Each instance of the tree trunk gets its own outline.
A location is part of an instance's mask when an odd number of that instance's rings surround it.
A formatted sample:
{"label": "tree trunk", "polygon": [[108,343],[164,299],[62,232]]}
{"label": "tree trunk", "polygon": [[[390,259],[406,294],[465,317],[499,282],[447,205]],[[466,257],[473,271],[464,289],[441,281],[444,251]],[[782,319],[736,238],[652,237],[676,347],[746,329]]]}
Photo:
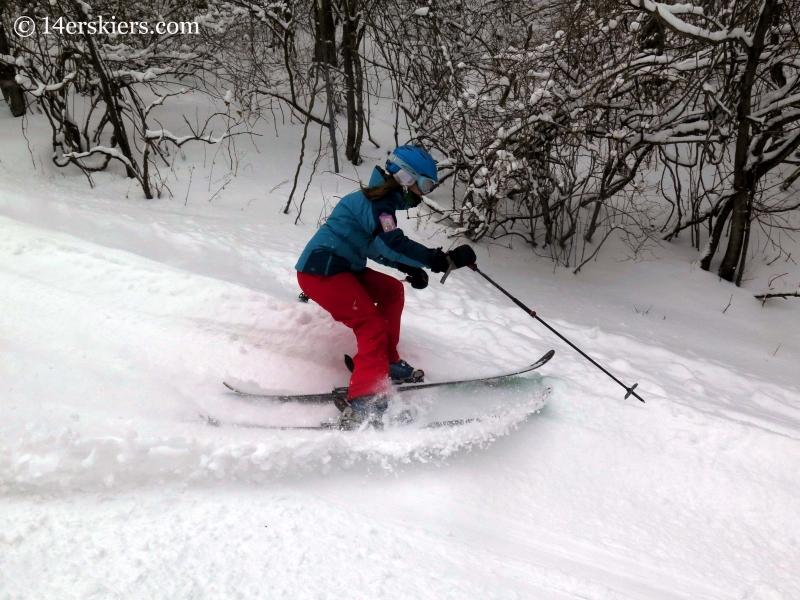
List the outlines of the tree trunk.
{"label": "tree trunk", "polygon": [[[4,98],[9,105],[13,116],[18,117],[23,116],[26,111],[26,107],[24,93],[20,85],[16,82],[15,77],[16,73],[14,67],[9,65],[0,66],[0,87]],[[0,23],[0,54],[10,55],[11,53],[8,43],[3,25]]]}
{"label": "tree trunk", "polygon": [[602,206],[603,202],[599,200],[595,203],[591,218],[590,223],[584,236],[585,241],[591,243],[592,239],[597,227],[599,214]]}
{"label": "tree trunk", "polygon": [[[732,209],[731,228],[727,248],[718,272],[719,276],[728,281],[733,281],[735,271],[739,261],[744,245],[746,226],[749,219],[751,195],[747,188],[738,188],[732,199]],[[738,172],[734,177],[738,177]]]}
{"label": "tree trunk", "polygon": [[540,204],[542,211],[542,215],[545,228],[545,246],[549,246],[552,244],[553,234],[553,221],[550,213],[549,200],[546,194],[540,192],[539,195]]}
{"label": "tree trunk", "polygon": [[700,265],[702,269],[708,271],[714,255],[717,249],[722,235],[724,231],[727,219],[733,207],[733,199],[731,198],[725,202],[721,209],[713,228],[708,244],[706,252],[701,258]]}
{"label": "tree trunk", "polygon": [[[739,263],[736,272],[736,277],[735,284],[737,287],[741,285],[746,262],[747,252],[750,237],[751,225],[751,215],[749,209],[745,221],[745,228],[743,245]],[[750,208],[752,205],[752,200],[749,204]]]}
{"label": "tree trunk", "polygon": [[336,42],[336,29],[333,16],[333,8],[330,0],[315,0],[314,5],[315,28],[316,40],[314,51],[314,61],[321,63],[327,62],[330,66],[337,67]]}
{"label": "tree trunk", "polygon": [[345,153],[348,160],[355,165],[361,164],[360,150],[361,140],[363,136],[363,102],[361,101],[360,68],[358,52],[358,29],[360,20],[354,0],[341,0],[341,10],[344,15],[341,47],[346,91],[345,89],[347,123],[347,132]]}
{"label": "tree trunk", "polygon": [[[114,138],[119,147],[120,151],[129,162],[126,166],[126,173],[129,178],[138,178],[135,170],[136,162],[133,157],[126,131],[121,116],[121,111],[118,106],[116,100],[117,89],[110,80],[97,50],[94,39],[91,35],[85,34],[83,38],[89,50],[91,60],[100,80],[100,92],[106,105],[106,112],[114,132]],[[142,179],[141,182],[146,199],[152,199],[152,193],[149,187],[149,181]],[[81,6],[75,6],[78,14],[85,15]]]}
{"label": "tree trunk", "polygon": [[364,107],[364,73],[358,50],[360,45],[362,36],[357,34],[354,47],[354,62],[355,92],[357,123],[356,135],[354,148],[359,158],[359,164],[362,162],[360,156],[360,149],[363,141],[365,125],[367,118]]}
{"label": "tree trunk", "polygon": [[747,165],[751,138],[750,131],[751,97],[758,64],[765,45],[765,38],[771,24],[774,11],[778,0],[765,0],[753,38],[753,42],[747,53],[748,57],[745,71],[740,84],[737,112],[738,127],[734,165],[733,206],[730,235],[727,248],[718,272],[720,277],[728,281],[732,281],[742,252],[746,252],[745,244],[747,223],[751,214],[752,193],[755,183],[755,172],[747,169]]}

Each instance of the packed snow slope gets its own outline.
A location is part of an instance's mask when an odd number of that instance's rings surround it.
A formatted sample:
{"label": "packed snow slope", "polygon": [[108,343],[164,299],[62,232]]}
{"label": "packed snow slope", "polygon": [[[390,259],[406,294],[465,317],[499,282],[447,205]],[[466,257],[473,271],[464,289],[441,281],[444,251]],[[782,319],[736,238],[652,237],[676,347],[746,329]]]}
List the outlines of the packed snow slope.
{"label": "packed snow slope", "polygon": [[[282,215],[297,154],[291,127],[255,148],[239,146],[239,176],[229,178],[218,148],[191,148],[170,170],[171,197],[147,202],[119,172],[95,174],[93,190],[78,172],[57,169],[49,162],[45,122],[33,115],[24,140],[17,121],[0,109],[0,502],[0,598],[289,598],[786,599],[800,597],[800,344],[800,302],[760,302],[691,265],[693,255],[679,247],[662,248],[655,263],[625,262],[613,247],[577,277],[523,250],[478,244],[479,265],[624,381],[639,383],[642,405],[467,269],[421,292],[407,288],[401,354],[432,381],[492,374],[530,363],[552,347],[557,356],[538,372],[496,388],[429,391],[408,399],[426,419],[484,416],[484,421],[453,429],[422,430],[418,426],[356,433],[270,430],[234,426],[310,424],[336,417],[333,407],[251,404],[234,397],[220,384],[224,378],[266,390],[309,394],[347,383],[342,354],[356,351],[352,334],[315,305],[298,303],[293,262],[332,203],[356,184],[327,172],[314,177],[298,226],[296,207]],[[429,245],[450,245],[446,230],[412,215],[399,223],[409,235]],[[364,179],[386,152],[381,148],[345,176]],[[225,425],[209,427],[199,415],[213,415]]]}

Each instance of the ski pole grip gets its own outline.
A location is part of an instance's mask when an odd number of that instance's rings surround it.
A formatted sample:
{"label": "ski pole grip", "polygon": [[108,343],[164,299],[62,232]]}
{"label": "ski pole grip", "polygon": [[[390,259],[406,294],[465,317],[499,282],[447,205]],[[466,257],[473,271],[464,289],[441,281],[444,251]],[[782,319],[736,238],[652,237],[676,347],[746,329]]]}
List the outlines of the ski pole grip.
{"label": "ski pole grip", "polygon": [[454,267],[454,263],[452,259],[448,256],[448,267],[441,279],[439,283],[444,284],[447,278],[453,269]]}

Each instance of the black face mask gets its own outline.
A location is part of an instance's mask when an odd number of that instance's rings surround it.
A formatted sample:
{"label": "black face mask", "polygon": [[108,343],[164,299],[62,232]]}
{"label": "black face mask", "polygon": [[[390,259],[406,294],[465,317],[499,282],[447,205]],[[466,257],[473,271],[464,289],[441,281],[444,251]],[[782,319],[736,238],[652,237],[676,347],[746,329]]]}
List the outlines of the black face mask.
{"label": "black face mask", "polygon": [[402,196],[406,204],[409,208],[413,208],[419,205],[422,200],[422,198],[406,188],[404,188],[402,192]]}

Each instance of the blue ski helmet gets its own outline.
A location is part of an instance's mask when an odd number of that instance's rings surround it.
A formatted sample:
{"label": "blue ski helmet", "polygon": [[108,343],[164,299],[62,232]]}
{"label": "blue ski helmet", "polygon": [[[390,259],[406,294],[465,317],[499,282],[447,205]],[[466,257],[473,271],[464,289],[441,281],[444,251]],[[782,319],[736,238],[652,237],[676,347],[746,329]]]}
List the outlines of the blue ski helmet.
{"label": "blue ski helmet", "polygon": [[402,169],[410,178],[402,177],[409,184],[416,182],[422,194],[427,194],[438,185],[438,174],[435,160],[429,153],[422,149],[412,145],[404,145],[395,149],[388,158],[386,164],[386,171],[395,176]]}

